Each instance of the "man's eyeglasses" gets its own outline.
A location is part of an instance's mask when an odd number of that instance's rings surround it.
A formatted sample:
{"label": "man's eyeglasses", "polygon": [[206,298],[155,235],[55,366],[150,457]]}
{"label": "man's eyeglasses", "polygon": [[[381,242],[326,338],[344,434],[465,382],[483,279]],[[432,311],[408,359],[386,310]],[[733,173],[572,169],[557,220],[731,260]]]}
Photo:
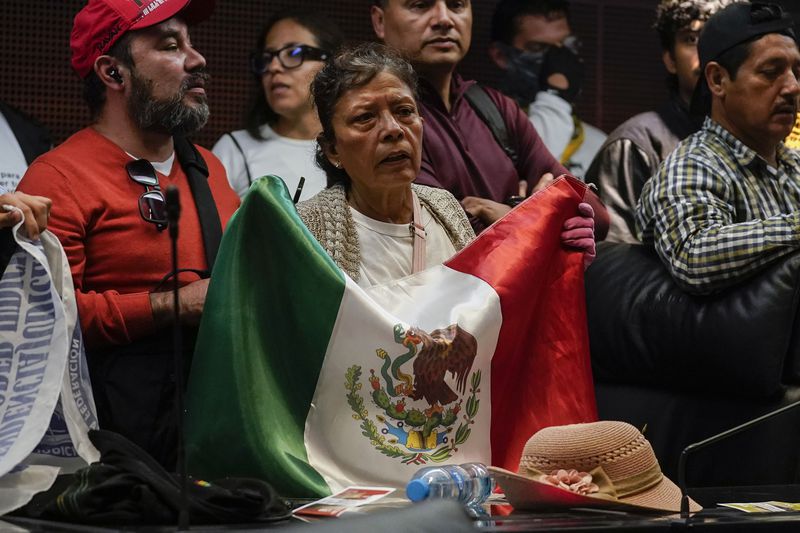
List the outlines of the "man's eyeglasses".
{"label": "man's eyeglasses", "polygon": [[142,159],[137,159],[126,164],[126,169],[129,176],[133,181],[145,186],[145,191],[139,198],[138,204],[140,214],[145,221],[155,224],[159,231],[163,230],[167,227],[166,206],[165,198],[160,188],[158,178],[155,169],[149,161]]}
{"label": "man's eyeglasses", "polygon": [[329,53],[321,49],[306,45],[290,44],[278,50],[273,51],[269,50],[258,51],[251,54],[251,69],[254,74],[259,75],[263,75],[268,69],[273,59],[276,57],[282,66],[287,69],[293,69],[301,66],[306,59],[311,60],[324,61],[329,57]]}

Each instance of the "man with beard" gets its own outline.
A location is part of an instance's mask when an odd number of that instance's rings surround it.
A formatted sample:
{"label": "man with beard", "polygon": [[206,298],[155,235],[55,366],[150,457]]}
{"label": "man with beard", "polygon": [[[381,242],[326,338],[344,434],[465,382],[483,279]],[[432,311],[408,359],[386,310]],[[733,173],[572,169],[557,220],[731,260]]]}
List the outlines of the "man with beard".
{"label": "man with beard", "polygon": [[762,3],[734,3],[715,14],[707,21],[700,36],[698,50],[702,74],[692,97],[691,110],[708,114],[701,129],[680,143],[661,165],[658,171],[644,186],[635,214],[636,224],[643,243],[653,245],[679,286],[692,293],[709,293],[725,289],[752,275],[768,264],[800,247],[800,154],[785,147],[783,140],[793,128],[800,95],[800,54],[795,38],[792,18],[777,5]]}
{"label": "man with beard", "polygon": [[[503,123],[508,143],[503,147],[491,129],[468,100],[467,94],[476,82],[464,79],[454,71],[469,49],[472,29],[472,8],[469,0],[432,0],[413,2],[402,0],[375,0],[371,11],[373,27],[376,35],[405,56],[413,65],[420,77],[420,110],[424,120],[422,168],[416,182],[448,190],[458,199],[470,217],[477,233],[504,215],[524,196],[544,186],[556,176],[566,173],[567,169],[552,156],[526,116],[514,101],[495,90],[483,88],[483,92]],[[605,208],[593,192],[587,191],[587,200],[593,208],[595,220],[594,234],[599,241],[606,235],[608,218]]]}
{"label": "man with beard", "polygon": [[579,55],[579,41],[570,28],[570,5],[566,0],[500,0],[492,16],[490,56],[495,64],[504,72],[499,88],[505,94],[515,99],[522,109],[526,111],[548,149],[574,175],[583,177],[606,136],[601,130],[580,119],[573,108],[573,103],[580,93],[583,76],[583,64]]}
{"label": "man with beard", "polygon": [[638,243],[635,233],[634,211],[644,184],[657,170],[660,164],[679,142],[699,129],[703,117],[694,117],[688,112],[692,93],[700,75],[700,64],[697,51],[697,44],[703,24],[714,14],[734,0],[662,0],[657,8],[655,27],[659,35],[662,51],[662,60],[669,74],[670,99],[657,109],[634,116],[616,128],[609,136],[585,175],[586,181],[597,185],[600,196],[607,205],[612,220],[607,241]]}
{"label": "man with beard", "polygon": [[[126,0],[91,0],[76,16],[71,37],[72,67],[85,82],[85,94],[94,122],[33,163],[18,186],[24,192],[51,198],[54,206],[48,227],[58,236],[70,262],[100,426],[127,436],[169,469],[175,467],[176,426],[174,408],[174,377],[170,335],[173,310],[170,243],[162,191],[172,184],[178,188],[182,205],[178,246],[179,266],[179,307],[188,364],[195,343],[192,334],[202,315],[212,258],[203,243],[216,224],[217,236],[239,204],[238,196],[230,189],[221,163],[208,151],[190,144],[181,138],[204,126],[209,114],[205,90],[208,79],[204,57],[193,48],[186,25],[206,19],[213,9],[213,0],[166,0],[151,4]],[[196,204],[194,194],[206,190],[207,205]],[[195,158],[182,158],[180,147],[184,145]]]}

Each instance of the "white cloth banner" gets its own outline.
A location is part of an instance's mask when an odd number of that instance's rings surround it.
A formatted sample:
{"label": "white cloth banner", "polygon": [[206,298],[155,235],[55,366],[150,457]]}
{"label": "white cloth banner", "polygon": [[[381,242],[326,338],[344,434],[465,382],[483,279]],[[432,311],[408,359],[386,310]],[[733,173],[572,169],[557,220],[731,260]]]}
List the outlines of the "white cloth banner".
{"label": "white cloth banner", "polygon": [[88,430],[98,427],[77,313],[73,284],[66,256],[56,236],[44,231],[39,241],[29,241],[19,221],[12,230],[18,247],[0,278],[0,488],[0,515],[27,503],[35,493],[50,487],[60,469],[71,471],[99,459],[99,454],[88,438]]}

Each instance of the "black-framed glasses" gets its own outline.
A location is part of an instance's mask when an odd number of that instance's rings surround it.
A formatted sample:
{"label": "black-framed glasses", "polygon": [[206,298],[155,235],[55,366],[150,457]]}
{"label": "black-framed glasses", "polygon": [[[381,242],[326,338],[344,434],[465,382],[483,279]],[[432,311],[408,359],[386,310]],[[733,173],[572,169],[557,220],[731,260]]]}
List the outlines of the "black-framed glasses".
{"label": "black-framed glasses", "polygon": [[145,221],[155,224],[159,231],[163,230],[167,227],[168,223],[166,215],[166,205],[165,198],[160,188],[158,178],[155,170],[151,163],[144,159],[137,159],[126,164],[126,170],[130,178],[135,182],[145,186],[145,192],[139,197],[138,204],[140,214]]}
{"label": "black-framed glasses", "polygon": [[330,56],[327,51],[307,45],[301,44],[290,44],[278,50],[265,50],[253,52],[250,58],[252,72],[257,75],[263,75],[268,69],[273,59],[277,57],[281,65],[286,69],[293,69],[302,65],[305,60],[311,60],[324,61]]}

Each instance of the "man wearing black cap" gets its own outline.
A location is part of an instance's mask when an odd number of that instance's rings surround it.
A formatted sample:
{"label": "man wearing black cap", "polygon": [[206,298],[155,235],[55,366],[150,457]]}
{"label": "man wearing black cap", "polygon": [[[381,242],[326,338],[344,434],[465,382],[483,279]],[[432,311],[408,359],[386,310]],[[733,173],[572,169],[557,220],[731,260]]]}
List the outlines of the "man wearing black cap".
{"label": "man wearing black cap", "polygon": [[701,130],[683,141],[661,166],[658,173],[645,185],[636,213],[637,228],[643,243],[653,244],[678,284],[691,293],[710,293],[734,285],[776,259],[800,247],[800,155],[786,148],[782,142],[792,129],[800,95],[800,57],[790,17],[777,5],[760,3],[736,3],[722,10],[708,20],[701,35],[698,47],[703,72],[692,99],[692,110],[708,114]]}
{"label": "man wearing black cap", "polygon": [[[184,137],[202,127],[207,119],[205,58],[193,47],[186,24],[200,21],[211,15],[213,0],[161,0],[153,3],[128,0],[90,0],[76,16],[70,41],[73,68],[84,81],[84,92],[94,122],[33,162],[20,183],[20,191],[51,198],[54,206],[48,227],[61,240],[70,264],[100,426],[121,433],[144,448],[166,467],[174,467],[177,429],[174,416],[174,368],[171,350],[172,298],[167,281],[171,280],[170,242],[163,190],[172,184],[178,188],[182,205],[178,246],[179,266],[185,270],[178,275],[181,322],[188,333],[199,322],[205,299],[214,247],[208,235],[219,234],[240,201],[228,184],[223,166],[212,153],[187,142]],[[190,357],[194,341],[188,337],[184,343]]]}

